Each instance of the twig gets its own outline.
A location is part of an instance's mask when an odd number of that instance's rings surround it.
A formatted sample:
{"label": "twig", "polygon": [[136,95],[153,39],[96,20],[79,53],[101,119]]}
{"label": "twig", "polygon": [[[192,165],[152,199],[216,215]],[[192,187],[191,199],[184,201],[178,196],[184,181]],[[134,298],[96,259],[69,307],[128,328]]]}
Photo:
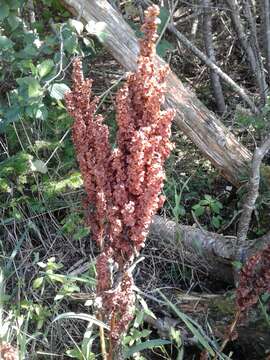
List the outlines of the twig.
{"label": "twig", "polygon": [[251,34],[250,39],[251,39],[251,43],[256,61],[257,66],[256,73],[256,77],[257,77],[260,90],[261,102],[262,106],[266,104],[267,98],[267,90],[268,88],[266,82],[262,57],[258,40],[257,33],[255,16],[252,12],[253,5],[251,0],[245,0],[244,5],[244,12],[250,27]]}
{"label": "twig", "polygon": [[[241,312],[239,310],[236,314],[234,319],[224,340],[220,347],[219,352],[222,353],[225,348],[227,344],[231,339],[232,335],[239,320]],[[213,360],[217,360],[218,359],[217,357],[218,355],[217,352]]]}
{"label": "twig", "polygon": [[260,167],[263,159],[266,154],[270,148],[270,134],[260,147],[256,147],[255,149],[251,166],[251,171],[248,186],[248,192],[243,206],[243,210],[239,222],[237,236],[237,243],[236,241],[237,247],[241,248],[244,246],[247,236],[251,219],[252,213],[255,207],[255,204],[259,193],[260,173]]}
{"label": "twig", "polygon": [[[234,80],[221,70],[221,68],[216,65],[212,60],[201,51],[179,31],[176,28],[173,24],[168,24],[168,30],[174,34],[178,38],[182,44],[190,50],[207,65],[210,69],[214,70],[216,74],[232,87],[237,94],[246,102],[254,113],[259,113],[259,110],[254,103],[246,93],[244,89],[237,84]],[[227,0],[232,1],[234,0]]]}
{"label": "twig", "polygon": [[[213,43],[212,24],[210,9],[211,0],[202,0],[202,4],[204,8],[203,19],[203,33],[205,46],[206,54],[210,60],[214,63],[216,62],[215,52]],[[222,87],[220,81],[219,75],[212,69],[210,69],[210,75],[211,83],[218,110],[220,113],[224,113],[226,111],[226,107],[223,94]]]}
{"label": "twig", "polygon": [[45,83],[44,88],[47,89],[54,80],[59,77],[63,70],[63,66],[64,48],[64,43],[62,34],[62,30],[64,25],[62,24],[61,23],[59,31],[60,47],[60,54],[59,69],[56,75],[54,76]]}
{"label": "twig", "polygon": [[244,89],[240,87],[240,86],[225,73],[215,64],[201,51],[192,43],[180,32],[172,25],[168,25],[168,29],[190,50],[198,57],[210,68],[214,70],[220,77],[221,78],[231,86],[235,91],[249,106],[254,113],[258,113],[259,111],[255,104],[254,103],[246,93]]}
{"label": "twig", "polygon": [[264,43],[266,59],[266,66],[268,73],[268,81],[270,78],[270,0],[263,0],[262,3],[263,7],[262,8],[262,16],[264,19],[263,24],[264,22],[263,31],[263,38],[265,39]]}
{"label": "twig", "polygon": [[226,0],[227,4],[231,10],[230,15],[232,22],[234,28],[241,45],[246,54],[252,71],[256,77],[258,86],[259,87],[261,96],[265,96],[265,90],[266,90],[261,71],[260,70],[253,50],[247,39],[247,34],[242,24],[240,16],[240,9],[238,4],[236,0]]}

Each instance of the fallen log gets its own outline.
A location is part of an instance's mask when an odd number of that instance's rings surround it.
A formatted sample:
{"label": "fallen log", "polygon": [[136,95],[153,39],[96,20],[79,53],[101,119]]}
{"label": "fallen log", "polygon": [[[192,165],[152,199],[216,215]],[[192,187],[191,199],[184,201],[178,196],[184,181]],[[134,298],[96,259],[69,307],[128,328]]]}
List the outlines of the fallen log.
{"label": "fallen log", "polygon": [[[198,148],[221,172],[224,177],[233,184],[238,186],[246,173],[251,159],[251,154],[221,122],[216,116],[203,105],[193,92],[186,88],[171,70],[166,80],[167,89],[165,106],[176,109],[175,123],[190,139]],[[61,0],[61,3],[74,15],[78,16],[86,23],[90,21],[103,22],[105,27],[103,41],[105,47],[111,52],[114,57],[126,70],[133,71],[137,66],[138,42],[133,31],[118,12],[105,0]],[[164,61],[156,56],[157,66],[164,66]]]}
{"label": "fallen log", "polygon": [[248,241],[240,248],[235,248],[236,237],[228,237],[199,228],[175,223],[174,221],[168,220],[160,216],[154,216],[150,229],[149,238],[153,239],[160,247],[170,248],[173,253],[175,249],[179,249],[185,261],[190,264],[195,265],[197,269],[202,269],[207,275],[213,279],[221,280],[230,284],[234,284],[234,270],[233,263],[236,259],[236,254],[242,254],[242,260],[243,262],[258,251],[262,249],[270,240],[270,236],[266,235],[257,239]]}

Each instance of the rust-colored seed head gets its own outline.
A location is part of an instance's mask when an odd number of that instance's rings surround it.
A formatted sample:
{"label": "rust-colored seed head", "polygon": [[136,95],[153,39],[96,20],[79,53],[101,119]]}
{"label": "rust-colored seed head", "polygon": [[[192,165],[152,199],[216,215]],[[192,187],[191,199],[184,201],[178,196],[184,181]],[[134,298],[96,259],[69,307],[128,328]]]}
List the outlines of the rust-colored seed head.
{"label": "rust-colored seed head", "polygon": [[19,357],[18,350],[13,347],[13,346],[5,342],[0,345],[0,359],[5,360],[19,360]]}
{"label": "rust-colored seed head", "polygon": [[237,307],[240,312],[245,313],[249,308],[257,303],[259,296],[266,292],[270,292],[270,243],[265,249],[251,257],[247,262],[242,269],[240,273],[239,284],[237,291]]}
{"label": "rust-colored seed head", "polygon": [[[116,98],[116,118],[118,126],[117,146],[113,151],[109,144],[109,129],[103,122],[103,117],[95,114],[97,106],[97,98],[91,99],[91,91],[92,81],[83,77],[80,59],[75,59],[73,67],[73,90],[65,96],[68,111],[74,119],[73,130],[73,140],[87,196],[85,203],[87,218],[93,237],[99,245],[102,251],[97,260],[98,296],[101,297],[103,306],[113,327],[111,331],[111,338],[116,342],[127,327],[131,318],[134,299],[132,278],[127,269],[144,244],[152,217],[165,201],[161,193],[165,176],[164,163],[172,148],[170,141],[170,127],[174,114],[173,110],[162,111],[161,106],[164,100],[165,85],[164,80],[169,68],[157,69],[154,60],[159,8],[152,5],[145,13],[145,22],[142,28],[145,34],[144,39],[140,40],[140,52],[137,71],[129,75],[125,84],[118,92]],[[113,278],[113,268],[115,273],[122,274],[118,285]]]}

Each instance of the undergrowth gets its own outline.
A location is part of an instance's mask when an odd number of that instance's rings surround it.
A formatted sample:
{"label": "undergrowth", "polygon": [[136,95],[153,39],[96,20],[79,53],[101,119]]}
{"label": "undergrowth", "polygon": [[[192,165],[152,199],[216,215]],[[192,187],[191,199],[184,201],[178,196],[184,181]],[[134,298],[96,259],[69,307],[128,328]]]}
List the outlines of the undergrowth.
{"label": "undergrowth", "polygon": [[[18,348],[20,359],[43,359],[74,358],[82,360],[100,359],[100,351],[97,329],[97,320],[91,315],[95,288],[95,262],[96,248],[89,239],[90,229],[85,226],[81,201],[84,195],[70,135],[71,120],[64,107],[63,96],[70,84],[70,65],[75,56],[83,56],[86,72],[90,68],[95,77],[104,79],[104,71],[100,69],[100,63],[105,69],[108,57],[107,81],[98,82],[97,92],[100,96],[99,111],[111,110],[115,92],[122,80],[122,70],[114,63],[115,71],[111,71],[112,62],[96,38],[104,36],[103,28],[84,27],[80,21],[70,19],[70,14],[62,8],[57,0],[44,0],[34,3],[34,18],[28,2],[22,0],[2,1],[0,7],[0,146],[0,212],[0,342],[10,343]],[[186,224],[196,223],[208,230],[235,235],[236,223],[241,206],[241,196],[237,197],[234,189],[219,176],[208,161],[202,159],[183,135],[174,130],[173,138],[175,149],[167,163],[167,178],[164,190],[167,200],[162,212],[176,221]],[[148,264],[139,267],[135,277],[143,290],[143,294],[138,293],[135,318],[123,342],[126,358],[141,359],[184,359],[183,334],[174,326],[163,336],[145,320],[157,318],[144,299],[149,289],[151,306],[161,300],[151,293],[153,288],[177,288],[180,282],[185,289],[204,288],[194,268],[180,261],[181,251],[174,256],[154,244],[150,255],[147,248],[144,254]],[[189,329],[195,338],[197,353],[206,348],[210,354],[218,353],[218,341],[207,326],[207,332],[173,305],[167,298],[162,298],[164,309],[170,309]],[[111,141],[114,145],[116,129],[114,112],[110,111],[106,119],[111,131]],[[165,57],[168,51],[174,52],[175,46],[164,39],[159,44],[159,54]],[[253,231],[257,237],[267,230],[267,219],[261,223],[255,219]],[[160,33],[168,18],[165,9],[162,13]],[[268,199],[261,198],[261,209],[268,205]],[[147,285],[143,279],[150,273],[154,274]],[[269,316],[263,306],[264,313],[269,322]],[[225,355],[219,354],[220,358],[227,359]]]}

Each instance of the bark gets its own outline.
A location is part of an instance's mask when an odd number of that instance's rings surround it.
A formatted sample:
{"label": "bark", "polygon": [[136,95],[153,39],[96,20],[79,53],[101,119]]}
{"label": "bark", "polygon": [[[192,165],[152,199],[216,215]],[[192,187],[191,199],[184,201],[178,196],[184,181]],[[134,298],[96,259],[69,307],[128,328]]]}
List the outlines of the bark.
{"label": "bark", "polygon": [[228,237],[191,226],[178,224],[173,221],[165,219],[159,216],[154,216],[150,229],[149,237],[157,242],[157,246],[163,246],[174,252],[177,248],[184,258],[184,261],[195,266],[197,269],[201,269],[205,274],[213,279],[220,280],[230,284],[234,284],[234,272],[233,261],[240,260],[243,262],[270,242],[270,236],[269,234],[257,239],[247,241],[236,248],[236,237]]}
{"label": "bark", "polygon": [[264,157],[270,149],[270,136],[263,142],[263,143],[260,147],[255,149],[252,162],[250,177],[249,176],[248,192],[246,198],[244,202],[243,209],[239,222],[238,227],[237,241],[237,245],[241,246],[245,244],[250,224],[252,214],[255,208],[256,201],[259,195],[260,175],[260,170],[262,161]]}
{"label": "bark", "polygon": [[[214,63],[216,63],[216,59],[213,41],[212,26],[212,15],[210,10],[211,2],[208,0],[202,0],[202,6],[204,7],[203,22],[203,33],[205,46],[206,54],[210,60]],[[226,110],[226,107],[224,99],[222,87],[220,82],[220,78],[216,71],[210,68],[210,74],[211,84],[216,102],[219,113],[223,114]]]}
{"label": "bark", "polygon": [[[215,166],[220,170],[223,176],[236,186],[240,184],[244,174],[248,171],[248,165],[251,159],[251,154],[221,122],[218,118],[205,107],[191,91],[184,87],[182,83],[173,72],[170,72],[167,78],[167,90],[165,107],[175,108],[177,112],[175,119],[176,124],[191,140],[212,163]],[[104,41],[104,45],[124,68],[133,71],[136,67],[136,62],[138,51],[138,43],[133,32],[118,12],[105,0],[61,0],[64,6],[68,9],[75,15],[81,14],[82,20],[86,22],[92,21],[103,22],[106,24]],[[165,62],[157,56],[157,66],[163,66]]]}

